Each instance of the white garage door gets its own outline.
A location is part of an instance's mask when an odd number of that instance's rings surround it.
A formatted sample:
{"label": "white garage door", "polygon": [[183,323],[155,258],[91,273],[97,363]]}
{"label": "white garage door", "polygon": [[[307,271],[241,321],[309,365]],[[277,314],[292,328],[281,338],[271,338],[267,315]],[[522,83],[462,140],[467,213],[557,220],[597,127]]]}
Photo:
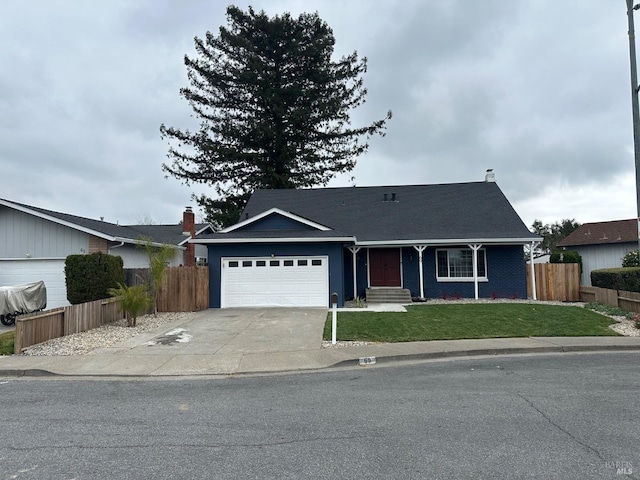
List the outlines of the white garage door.
{"label": "white garage door", "polygon": [[328,271],[328,256],[293,256],[292,257],[262,258],[223,258],[221,277],[221,307],[284,306],[312,306],[327,307],[329,302]]}
{"label": "white garage door", "polygon": [[66,294],[66,285],[64,271],[64,260],[50,260],[30,259],[28,260],[0,260],[0,286],[10,286],[17,285],[39,281],[44,281],[47,292],[47,309],[69,305]]}

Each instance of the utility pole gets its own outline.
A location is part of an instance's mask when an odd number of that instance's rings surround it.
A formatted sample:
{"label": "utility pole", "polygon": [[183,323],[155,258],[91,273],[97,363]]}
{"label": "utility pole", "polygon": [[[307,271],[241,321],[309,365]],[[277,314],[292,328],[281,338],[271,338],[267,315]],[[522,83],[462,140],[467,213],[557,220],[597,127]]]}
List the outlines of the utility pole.
{"label": "utility pole", "polygon": [[634,11],[640,9],[640,4],[633,5],[633,0],[626,0],[628,20],[628,27],[630,62],[632,101],[633,130],[634,146],[635,169],[636,183],[636,195],[638,242],[638,247],[640,252],[640,129],[640,113],[638,101],[638,92],[639,88],[637,78],[637,73],[634,24]]}

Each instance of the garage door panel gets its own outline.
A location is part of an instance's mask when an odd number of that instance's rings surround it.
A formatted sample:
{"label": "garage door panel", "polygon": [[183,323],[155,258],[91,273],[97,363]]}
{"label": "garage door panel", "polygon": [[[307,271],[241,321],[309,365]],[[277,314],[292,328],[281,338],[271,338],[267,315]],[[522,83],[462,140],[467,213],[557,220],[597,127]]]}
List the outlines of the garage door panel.
{"label": "garage door panel", "polygon": [[64,260],[47,260],[34,259],[30,260],[4,260],[0,261],[0,286],[9,286],[35,282],[38,281],[44,281],[47,292],[47,309],[70,305],[69,304],[66,293],[66,285],[64,271]]}
{"label": "garage door panel", "polygon": [[256,306],[319,306],[326,307],[328,303],[328,257],[296,256],[295,257],[267,258],[222,258],[221,293],[221,307]]}

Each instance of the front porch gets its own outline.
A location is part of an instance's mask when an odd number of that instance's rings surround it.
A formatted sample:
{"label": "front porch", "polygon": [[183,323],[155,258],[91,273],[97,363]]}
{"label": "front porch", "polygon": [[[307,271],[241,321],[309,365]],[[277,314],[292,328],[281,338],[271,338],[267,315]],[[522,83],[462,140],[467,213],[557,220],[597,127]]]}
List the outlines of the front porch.
{"label": "front porch", "polygon": [[[527,274],[522,244],[510,245],[483,243],[428,245],[423,244],[346,246],[344,253],[344,299],[366,298],[370,302],[387,301],[408,303],[411,298],[527,298]],[[535,284],[535,275],[530,275],[529,282]]]}

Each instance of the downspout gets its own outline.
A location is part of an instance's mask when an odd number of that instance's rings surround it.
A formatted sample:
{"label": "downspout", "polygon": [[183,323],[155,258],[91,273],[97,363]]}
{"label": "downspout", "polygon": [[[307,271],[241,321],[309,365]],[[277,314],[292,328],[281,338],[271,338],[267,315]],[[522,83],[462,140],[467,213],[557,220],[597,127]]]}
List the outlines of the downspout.
{"label": "downspout", "polygon": [[124,246],[125,242],[123,241],[118,245],[116,245],[108,248],[108,254],[111,254],[112,249],[120,248],[120,247]]}

